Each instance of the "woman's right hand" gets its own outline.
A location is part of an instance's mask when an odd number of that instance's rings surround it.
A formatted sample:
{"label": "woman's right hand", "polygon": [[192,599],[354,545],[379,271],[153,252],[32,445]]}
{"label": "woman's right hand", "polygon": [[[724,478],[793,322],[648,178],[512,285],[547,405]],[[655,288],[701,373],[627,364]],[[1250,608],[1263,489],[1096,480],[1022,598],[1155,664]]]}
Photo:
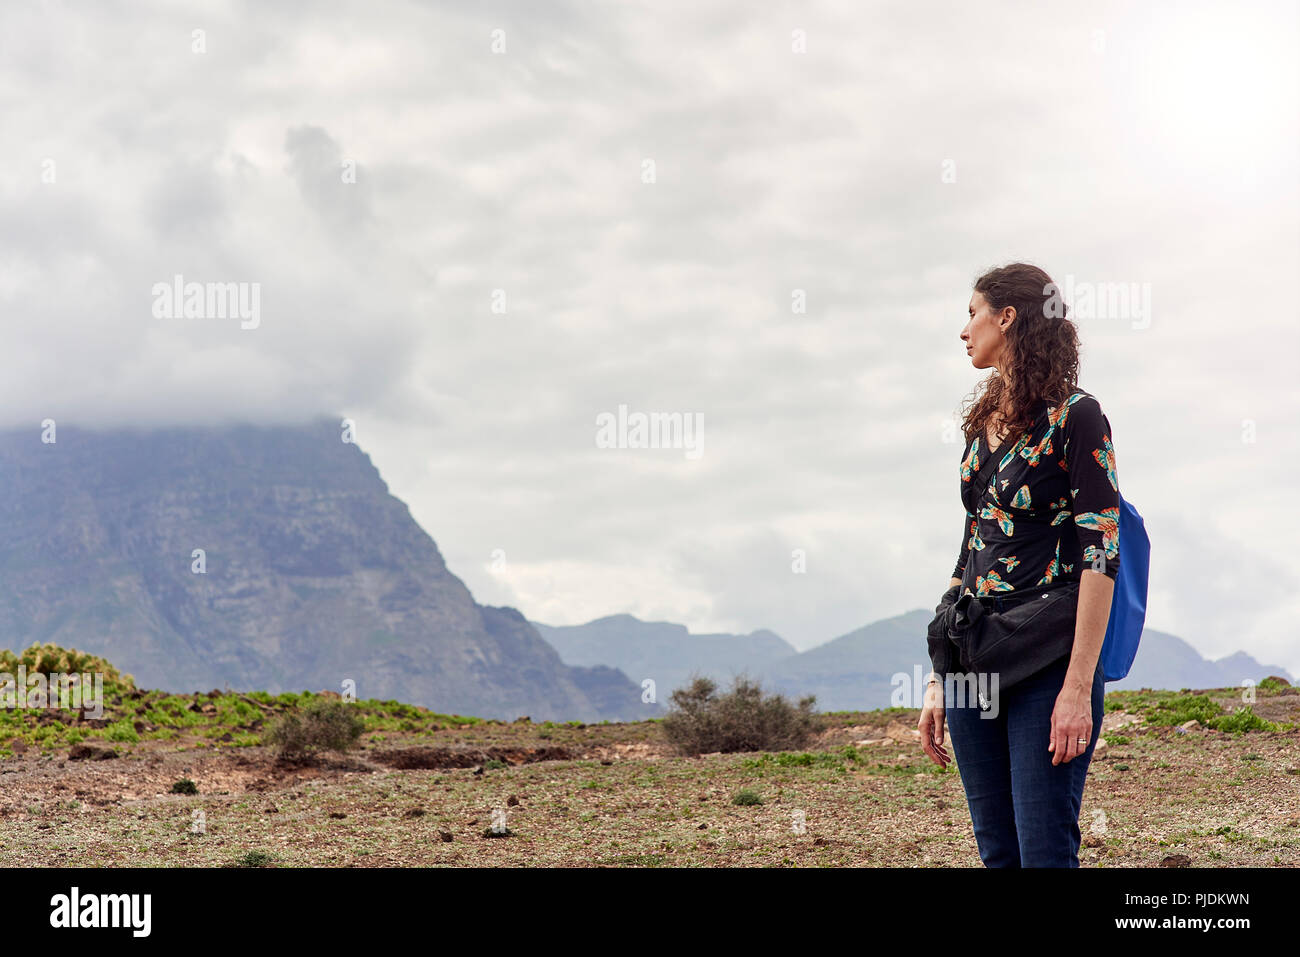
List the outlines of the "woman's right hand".
{"label": "woman's right hand", "polygon": [[945,768],[951,759],[943,744],[944,739],[945,713],[942,683],[932,682],[927,686],[918,727],[923,751],[940,767]]}

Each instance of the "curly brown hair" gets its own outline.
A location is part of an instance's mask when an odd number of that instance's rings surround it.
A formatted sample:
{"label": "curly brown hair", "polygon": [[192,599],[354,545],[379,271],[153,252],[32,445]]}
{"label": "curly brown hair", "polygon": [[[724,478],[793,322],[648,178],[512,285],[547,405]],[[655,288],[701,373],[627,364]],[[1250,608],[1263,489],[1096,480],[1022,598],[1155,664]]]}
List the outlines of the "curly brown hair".
{"label": "curly brown hair", "polygon": [[1067,317],[1067,309],[1056,284],[1043,269],[1027,263],[1013,263],[986,271],[973,286],[997,312],[1008,306],[1015,307],[1015,318],[1006,331],[1005,370],[996,370],[980,381],[963,405],[963,430],[967,442],[984,432],[989,417],[1005,403],[1011,409],[1005,420],[1009,440],[1031,428],[1043,403],[1055,407],[1077,388],[1079,361],[1079,339],[1075,323]]}

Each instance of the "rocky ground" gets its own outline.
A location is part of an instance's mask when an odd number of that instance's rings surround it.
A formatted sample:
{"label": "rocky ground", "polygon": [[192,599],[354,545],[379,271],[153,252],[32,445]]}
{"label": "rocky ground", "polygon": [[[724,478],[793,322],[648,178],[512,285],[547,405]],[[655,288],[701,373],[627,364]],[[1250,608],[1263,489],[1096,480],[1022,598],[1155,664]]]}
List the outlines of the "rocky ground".
{"label": "rocky ground", "polygon": [[[124,726],[111,716],[76,742],[54,734],[16,736],[0,764],[0,833],[10,866],[499,866],[981,866],[958,773],[931,765],[916,741],[917,712],[905,710],[822,715],[818,738],[801,752],[683,755],[671,753],[658,723],[592,725],[479,722],[468,724],[413,708],[371,718],[360,749],[303,763],[285,763],[255,740],[274,699],[243,698],[249,707],[234,712],[216,695],[194,697],[185,712],[212,719],[161,730],[141,716],[136,741],[113,741],[94,732]],[[1260,691],[1250,713],[1282,730],[1217,730],[1210,726],[1239,709],[1240,689],[1185,693],[1113,692],[1082,802],[1083,866],[1300,866],[1300,688]],[[197,794],[172,793],[182,779],[192,781]]]}

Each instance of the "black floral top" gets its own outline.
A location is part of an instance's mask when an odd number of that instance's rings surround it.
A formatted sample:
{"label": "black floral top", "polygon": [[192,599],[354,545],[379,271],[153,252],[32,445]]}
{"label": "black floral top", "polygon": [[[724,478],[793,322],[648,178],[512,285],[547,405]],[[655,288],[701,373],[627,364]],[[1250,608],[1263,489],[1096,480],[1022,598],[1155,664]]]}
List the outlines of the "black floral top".
{"label": "black floral top", "polygon": [[1095,396],[1077,389],[1059,407],[1051,408],[1042,400],[1035,424],[1008,448],[1010,436],[990,452],[984,436],[977,436],[966,446],[960,468],[961,496],[966,509],[961,546],[953,577],[962,579],[963,591],[981,595],[999,594],[1078,579],[1084,563],[1114,579],[1119,570],[1119,492],[1109,424]]}

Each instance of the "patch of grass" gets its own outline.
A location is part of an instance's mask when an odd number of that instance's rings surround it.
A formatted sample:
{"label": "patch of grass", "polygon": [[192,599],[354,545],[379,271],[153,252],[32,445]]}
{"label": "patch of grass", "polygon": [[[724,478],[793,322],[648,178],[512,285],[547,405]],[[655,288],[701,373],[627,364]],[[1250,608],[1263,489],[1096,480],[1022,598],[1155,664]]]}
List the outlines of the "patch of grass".
{"label": "patch of grass", "polygon": [[196,784],[191,779],[183,778],[173,783],[169,793],[188,795],[195,795],[199,793]]}
{"label": "patch of grass", "polygon": [[138,743],[140,739],[130,719],[123,718],[106,726],[103,730],[101,736],[110,741],[128,743]]}
{"label": "patch of grass", "polygon": [[247,853],[236,859],[233,864],[234,867],[251,868],[264,867],[272,865],[275,860],[274,856],[266,852],[255,850]]}
{"label": "patch of grass", "polygon": [[1206,726],[1211,726],[1211,722],[1223,714],[1223,709],[1206,695],[1180,694],[1155,703],[1148,711],[1147,716],[1148,723],[1154,726],[1175,726],[1194,719]]}
{"label": "patch of grass", "polygon": [[[1268,731],[1288,731],[1288,725],[1271,722],[1260,718],[1249,705],[1230,713],[1206,694],[1193,695],[1186,688],[1178,691],[1143,689],[1139,691],[1125,691],[1109,692],[1106,697],[1106,711],[1122,710],[1143,714],[1149,726],[1177,726],[1194,719],[1205,727],[1226,732]],[[1283,690],[1283,685],[1266,681],[1257,686],[1266,690]]]}
{"label": "patch of grass", "polygon": [[144,703],[143,713],[144,719],[157,726],[180,728],[195,726],[206,722],[209,718],[201,712],[197,705],[197,696],[185,696],[168,694]]}
{"label": "patch of grass", "polygon": [[1210,719],[1205,725],[1221,731],[1239,733],[1251,731],[1267,731],[1274,732],[1280,730],[1279,725],[1258,716],[1250,706],[1246,706],[1230,714]]}
{"label": "patch of grass", "polygon": [[601,863],[643,867],[658,867],[665,866],[667,862],[664,857],[657,855],[625,855],[605,860]]}
{"label": "patch of grass", "polygon": [[227,727],[237,727],[250,724],[263,718],[263,711],[259,708],[238,696],[234,695],[225,695],[216,699],[214,703],[217,709],[216,716],[216,721],[220,724]]}
{"label": "patch of grass", "polygon": [[743,789],[736,794],[732,799],[732,804],[740,806],[749,806],[762,805],[764,802],[761,796],[756,792],[750,789]]}
{"label": "patch of grass", "polygon": [[792,768],[815,767],[845,770],[845,761],[859,761],[859,752],[849,744],[842,752],[764,752],[756,757],[743,759],[740,763],[741,768],[760,771],[770,768]]}

